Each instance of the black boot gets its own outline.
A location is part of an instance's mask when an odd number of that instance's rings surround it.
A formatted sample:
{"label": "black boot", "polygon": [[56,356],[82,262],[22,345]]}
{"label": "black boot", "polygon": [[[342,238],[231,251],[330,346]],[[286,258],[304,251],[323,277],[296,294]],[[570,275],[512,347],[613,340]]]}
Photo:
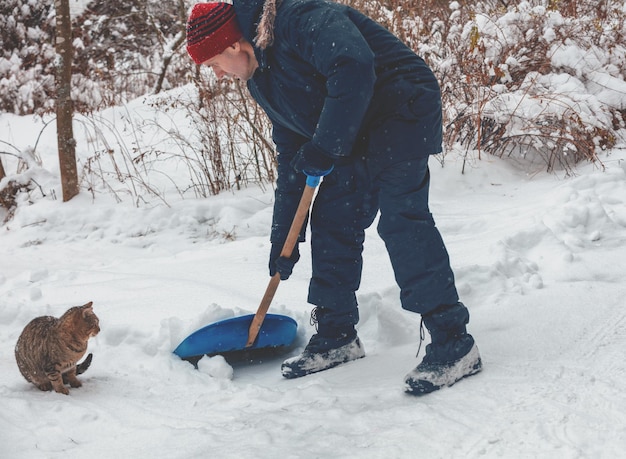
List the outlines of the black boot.
{"label": "black boot", "polygon": [[[313,335],[302,353],[283,362],[281,369],[282,374],[285,378],[292,379],[328,369],[349,361],[365,357],[365,351],[358,337],[352,321],[345,323],[336,323],[327,310],[319,307],[313,310],[311,317],[312,324],[316,325],[317,333]],[[355,322],[359,320],[357,315]]]}
{"label": "black boot", "polygon": [[441,306],[434,311],[423,316],[423,323],[429,331],[431,336],[431,343],[426,346],[426,354],[421,363],[405,377],[405,391],[415,395],[427,394],[443,387],[452,385],[461,379],[479,372],[482,368],[481,359],[473,338],[466,330],[466,325],[469,320],[469,312],[461,302],[453,305]]}

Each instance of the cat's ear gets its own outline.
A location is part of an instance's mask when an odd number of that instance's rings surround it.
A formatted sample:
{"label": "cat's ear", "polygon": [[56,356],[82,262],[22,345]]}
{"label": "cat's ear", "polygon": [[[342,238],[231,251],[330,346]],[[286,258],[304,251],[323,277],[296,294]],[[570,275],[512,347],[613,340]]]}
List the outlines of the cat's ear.
{"label": "cat's ear", "polygon": [[81,306],[86,310],[92,310],[93,308],[93,302],[91,301]]}

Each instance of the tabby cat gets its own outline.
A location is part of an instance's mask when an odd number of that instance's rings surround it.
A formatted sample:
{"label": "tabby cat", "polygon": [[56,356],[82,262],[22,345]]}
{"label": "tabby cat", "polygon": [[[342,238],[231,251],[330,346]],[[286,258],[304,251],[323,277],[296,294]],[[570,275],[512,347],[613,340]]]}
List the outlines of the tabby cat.
{"label": "tabby cat", "polygon": [[69,394],[69,390],[63,385],[68,384],[74,388],[82,386],[77,376],[85,371],[91,363],[91,354],[81,363],[76,365],[86,352],[89,338],[97,335],[100,330],[98,318],[93,311],[92,301],[82,306],[72,307],[59,318],[44,316],[33,319],[24,329],[17,342],[15,349],[15,355],[18,367],[25,379],[33,384],[43,391],[49,391],[53,389],[58,393]]}

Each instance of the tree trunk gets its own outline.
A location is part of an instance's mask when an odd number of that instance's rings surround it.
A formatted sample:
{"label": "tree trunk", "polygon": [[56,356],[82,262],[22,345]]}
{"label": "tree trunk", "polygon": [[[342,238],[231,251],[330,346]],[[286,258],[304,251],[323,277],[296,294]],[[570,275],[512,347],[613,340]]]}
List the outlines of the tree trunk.
{"label": "tree trunk", "polygon": [[71,98],[71,70],[73,54],[71,23],[69,0],[55,0],[56,18],[56,43],[57,61],[56,84],[57,95],[56,102],[57,126],[57,139],[63,197],[64,202],[68,201],[79,192],[75,150],[76,143],[73,134],[73,106]]}
{"label": "tree trunk", "polygon": [[0,180],[2,180],[5,176],[6,178],[6,174],[0,156]]}

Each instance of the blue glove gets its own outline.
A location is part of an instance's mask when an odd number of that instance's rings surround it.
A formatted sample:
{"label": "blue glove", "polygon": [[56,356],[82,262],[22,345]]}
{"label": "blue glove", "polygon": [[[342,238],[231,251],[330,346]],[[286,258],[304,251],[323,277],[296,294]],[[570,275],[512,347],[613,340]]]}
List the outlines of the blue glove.
{"label": "blue glove", "polygon": [[279,257],[282,250],[282,244],[273,243],[271,249],[269,261],[269,273],[272,278],[277,272],[280,273],[280,279],[284,281],[288,279],[292,273],[294,267],[300,257],[298,245],[295,246],[290,257]]}
{"label": "blue glove", "polygon": [[298,172],[302,172],[308,176],[317,177],[328,175],[334,168],[334,160],[328,156],[311,142],[307,142],[301,146],[301,147],[290,164]]}
{"label": "blue glove", "polygon": [[306,181],[306,185],[312,188],[315,188],[320,184],[321,180],[321,176],[311,176],[307,175]]}

